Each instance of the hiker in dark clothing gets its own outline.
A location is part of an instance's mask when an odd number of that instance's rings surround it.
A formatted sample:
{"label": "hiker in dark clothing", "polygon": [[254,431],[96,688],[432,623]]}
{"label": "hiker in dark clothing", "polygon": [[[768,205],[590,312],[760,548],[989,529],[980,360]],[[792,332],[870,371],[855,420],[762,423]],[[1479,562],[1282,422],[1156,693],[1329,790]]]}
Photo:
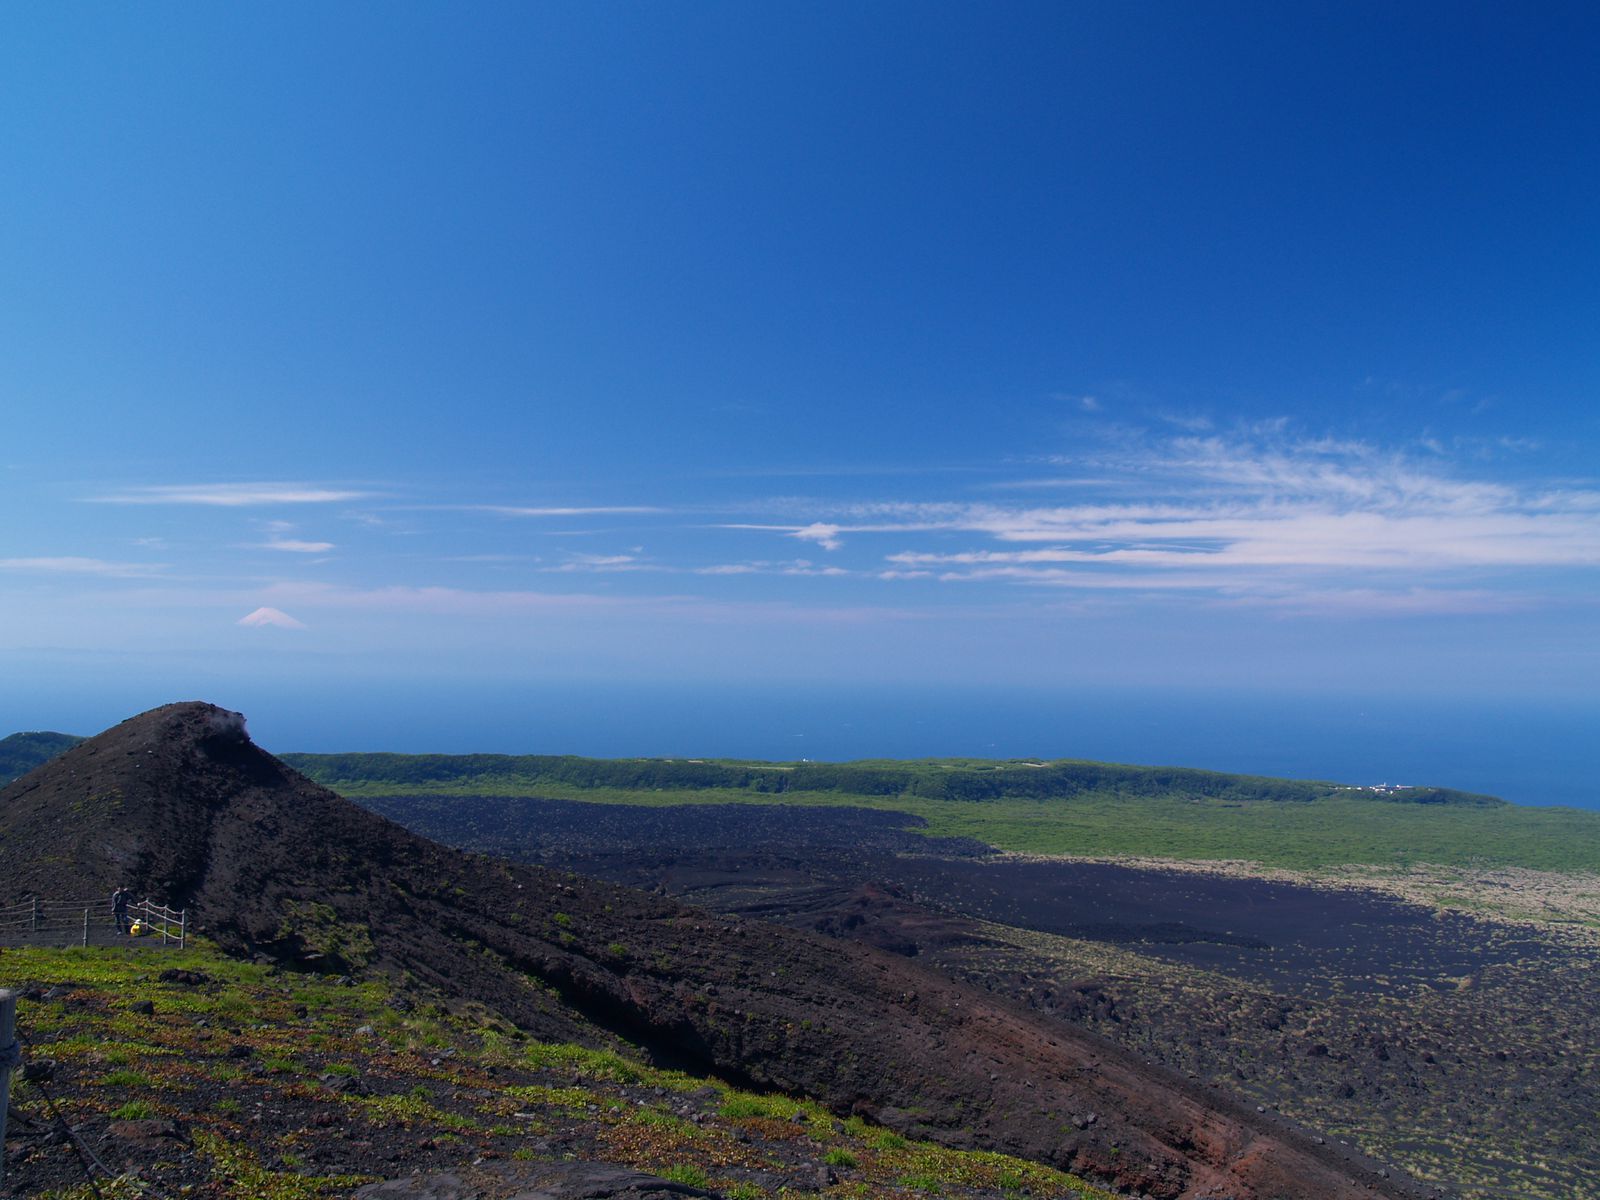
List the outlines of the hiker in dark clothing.
{"label": "hiker in dark clothing", "polygon": [[129,894],[124,888],[118,887],[113,893],[111,899],[112,910],[118,933],[125,935],[129,933],[129,925],[128,910]]}

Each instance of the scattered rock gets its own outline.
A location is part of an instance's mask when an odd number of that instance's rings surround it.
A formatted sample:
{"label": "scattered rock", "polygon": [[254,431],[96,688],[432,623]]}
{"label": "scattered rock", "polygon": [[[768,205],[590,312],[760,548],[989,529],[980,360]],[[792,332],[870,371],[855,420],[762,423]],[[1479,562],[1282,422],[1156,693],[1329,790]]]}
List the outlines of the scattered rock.
{"label": "scattered rock", "polygon": [[352,1200],[477,1200],[481,1193],[454,1174],[440,1174],[431,1176],[392,1180],[360,1187],[353,1194]]}
{"label": "scattered rock", "polygon": [[188,1142],[187,1137],[176,1121],[151,1117],[147,1119],[114,1121],[109,1126],[109,1135],[139,1144],[156,1144],[166,1141]]}
{"label": "scattered rock", "polygon": [[190,987],[205,985],[212,982],[211,978],[203,973],[187,969],[171,968],[161,972],[158,978],[160,982],[177,984]]}
{"label": "scattered rock", "polygon": [[329,1073],[319,1076],[319,1081],[335,1093],[354,1096],[363,1096],[371,1094],[365,1086],[359,1076],[341,1073]]}

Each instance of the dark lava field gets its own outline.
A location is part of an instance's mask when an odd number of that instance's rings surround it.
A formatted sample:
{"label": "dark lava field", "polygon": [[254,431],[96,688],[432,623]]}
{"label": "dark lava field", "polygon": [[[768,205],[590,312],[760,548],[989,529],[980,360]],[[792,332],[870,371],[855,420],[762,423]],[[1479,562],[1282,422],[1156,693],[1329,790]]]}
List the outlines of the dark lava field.
{"label": "dark lava field", "polygon": [[398,796],[364,800],[369,807],[437,840],[670,894],[710,909],[867,942],[1027,1003],[1040,1013],[1108,1036],[1132,1051],[1345,1141],[1463,1197],[1600,1198],[1600,1155],[1592,1125],[1600,1104],[1600,1014],[1591,988],[1600,959],[1593,942],[1545,929],[1435,910],[1363,888],[1255,879],[1230,873],[1004,857],[973,841],[923,838],[914,816],[877,811],[752,805],[616,806],[525,798]]}

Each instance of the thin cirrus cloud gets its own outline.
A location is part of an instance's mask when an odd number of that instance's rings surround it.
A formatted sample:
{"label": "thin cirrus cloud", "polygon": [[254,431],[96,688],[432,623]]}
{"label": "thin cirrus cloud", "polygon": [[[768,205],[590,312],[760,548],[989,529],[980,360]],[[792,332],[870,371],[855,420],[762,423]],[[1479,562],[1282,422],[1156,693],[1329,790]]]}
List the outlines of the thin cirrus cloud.
{"label": "thin cirrus cloud", "polygon": [[[989,481],[956,491],[941,487],[919,497],[857,501],[785,497],[703,504],[538,506],[479,504],[407,507],[551,521],[536,532],[589,539],[544,560],[509,538],[505,524],[485,520],[482,531],[451,529],[444,585],[466,582],[470,565],[526,562],[549,578],[612,574],[607,588],[642,590],[651,579],[692,578],[708,603],[719,593],[755,600],[760,576],[778,596],[782,577],[823,576],[843,587],[876,587],[928,601],[939,585],[1049,591],[1052,604],[1077,604],[1061,594],[1076,589],[1085,603],[1110,607],[1169,602],[1255,605],[1285,614],[1493,612],[1582,598],[1600,562],[1600,489],[1582,481],[1530,482],[1432,438],[1398,449],[1347,438],[1296,436],[1285,422],[1269,422],[1224,433],[1202,423],[1171,422],[1153,432],[1121,428],[1067,456],[1045,454],[1007,460],[1029,486],[1071,488],[1053,495],[997,494]],[[138,502],[241,504],[346,499],[355,494],[307,484],[238,484],[212,488],[137,488]],[[649,552],[563,517],[711,514],[722,518],[711,524],[655,522]],[[149,575],[161,566],[68,558],[0,559],[0,568],[89,575]],[[304,536],[287,520],[257,520],[257,547],[300,556],[326,555],[336,545]],[[357,581],[365,564],[358,541],[340,559]],[[733,531],[736,542],[766,541],[729,552],[728,535],[705,530]]]}
{"label": "thin cirrus cloud", "polygon": [[843,526],[819,520],[806,525],[782,524],[762,524],[743,522],[731,522],[715,526],[722,529],[776,532],[795,539],[811,542],[827,550],[837,550],[844,544],[839,535],[843,532],[896,532],[913,527],[908,525],[894,524]]}
{"label": "thin cirrus cloud", "polygon": [[135,505],[193,505],[217,507],[236,507],[343,502],[370,497],[370,492],[291,482],[257,482],[186,485],[165,485],[137,487],[91,498],[94,502]]}
{"label": "thin cirrus cloud", "polygon": [[610,554],[574,553],[569,555],[566,561],[558,565],[541,568],[542,571],[560,573],[595,572],[599,573],[614,572],[660,570],[656,564],[643,561],[635,554]]}
{"label": "thin cirrus cloud", "polygon": [[605,515],[649,515],[665,513],[667,509],[655,506],[618,505],[598,506],[523,506],[478,504],[474,505],[459,505],[425,506],[438,511],[482,512],[506,516],[530,518]]}
{"label": "thin cirrus cloud", "polygon": [[[1581,486],[1530,487],[1451,473],[1432,450],[1427,461],[1351,439],[1291,439],[1280,422],[1229,437],[1191,432],[1161,442],[1126,444],[1079,457],[1046,460],[1061,470],[1061,486],[1094,483],[1101,490],[1084,504],[1036,505],[951,501],[892,501],[839,506],[806,525],[732,526],[776,531],[835,550],[852,536],[940,534],[940,547],[903,547],[885,555],[878,579],[979,583],[985,581],[1135,592],[1209,591],[1230,602],[1271,604],[1285,610],[1399,612],[1488,611],[1530,603],[1528,572],[1584,571],[1600,565],[1600,492]],[[1499,592],[1481,576],[1516,576],[1516,591]],[[953,535],[983,540],[949,548]]]}
{"label": "thin cirrus cloud", "polygon": [[769,575],[842,577],[853,573],[848,569],[835,566],[820,566],[805,558],[783,561],[760,560],[704,566],[692,568],[690,573],[705,576]]}
{"label": "thin cirrus cloud", "polygon": [[307,554],[321,554],[336,548],[334,543],[322,541],[312,541],[274,536],[264,542],[255,544],[257,548],[262,548],[285,552]]}
{"label": "thin cirrus cloud", "polygon": [[167,569],[166,564],[120,562],[80,556],[57,556],[53,557],[29,557],[0,559],[0,569],[22,572],[84,576],[101,576],[119,578],[136,578],[157,575]]}

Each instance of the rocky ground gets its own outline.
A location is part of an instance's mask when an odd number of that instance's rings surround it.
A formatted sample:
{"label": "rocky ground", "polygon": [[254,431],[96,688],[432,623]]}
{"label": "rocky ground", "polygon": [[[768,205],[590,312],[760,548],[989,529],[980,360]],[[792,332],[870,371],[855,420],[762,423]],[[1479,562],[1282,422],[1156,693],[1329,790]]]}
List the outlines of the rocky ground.
{"label": "rocky ground", "polygon": [[1070,1171],[1122,1193],[1166,1200],[1364,1200],[1421,1195],[1396,1172],[1204,1082],[1164,1069],[1106,1039],[877,947],[690,907],[664,896],[440,846],[317,787],[248,741],[240,717],[204,704],[179,704],[130,718],[0,791],[0,904],[37,894],[105,895],[116,884],[192,912],[193,925],[231,955],[317,972],[398,984],[418,1002],[462,1006],[547,1043],[574,1042],[598,1051],[627,1045],[656,1065],[716,1076],[747,1089],[814,1097],[834,1118],[949,1147],[1008,1153]]}
{"label": "rocky ground", "polygon": [[[986,855],[972,844],[917,840],[912,819],[881,812],[685,806],[647,810],[495,797],[482,803],[473,827],[501,850],[673,894],[718,909],[865,942],[932,965],[1065,1024],[1096,1031],[1153,1062],[1238,1093],[1465,1196],[1496,1200],[1507,1195],[1553,1200],[1600,1196],[1600,1156],[1592,1136],[1592,1116],[1600,1107],[1600,1009],[1592,993],[1600,952],[1588,923],[1595,881],[1521,872],[1414,871],[1384,879],[1314,880],[1247,868],[1080,862]],[[461,798],[398,797],[373,802],[436,836],[460,836],[465,826],[449,816]]]}
{"label": "rocky ground", "polygon": [[351,1195],[417,1200],[486,1200],[513,1195],[583,1196],[718,1195],[734,1200],[773,1196],[1000,1199],[1025,1196],[1091,1199],[1108,1195],[1059,1172],[1006,1156],[948,1150],[829,1113],[816,1104],[738,1090],[721,1082],[653,1068],[612,1051],[531,1041],[480,1011],[449,1012],[377,983],[294,973],[229,959],[204,946],[183,952],[143,947],[0,952],[0,986],[21,989],[19,1018],[31,1080],[15,1087],[3,1194],[53,1200],[88,1200],[85,1152],[104,1196],[276,1200]]}

